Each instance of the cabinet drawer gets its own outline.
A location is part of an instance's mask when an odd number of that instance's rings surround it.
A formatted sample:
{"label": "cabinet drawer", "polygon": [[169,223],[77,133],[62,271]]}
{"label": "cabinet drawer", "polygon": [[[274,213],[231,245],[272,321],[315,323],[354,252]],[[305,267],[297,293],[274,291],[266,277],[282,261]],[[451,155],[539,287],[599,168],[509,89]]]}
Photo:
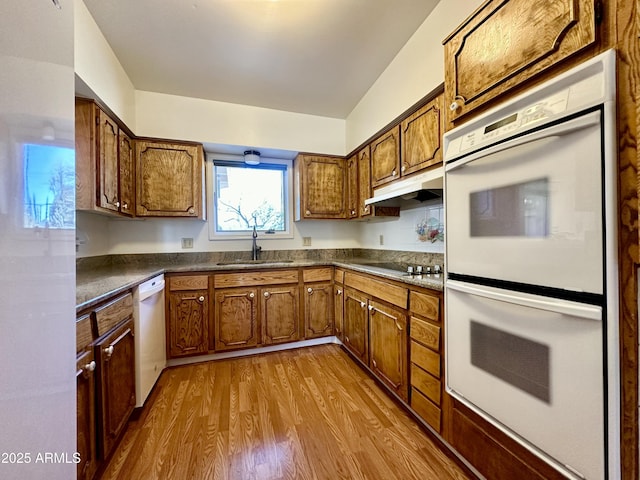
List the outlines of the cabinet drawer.
{"label": "cabinet drawer", "polygon": [[411,291],[409,297],[410,310],[412,314],[419,315],[431,320],[436,321],[440,321],[439,298],[436,296],[430,295],[414,291]]}
{"label": "cabinet drawer", "polygon": [[431,400],[437,405],[440,405],[441,395],[441,383],[439,379],[435,378],[423,370],[419,367],[412,363],[411,366],[411,384],[414,389],[418,389],[423,394]]}
{"label": "cabinet drawer", "polygon": [[432,403],[429,399],[414,388],[412,388],[410,405],[413,410],[438,432],[440,432],[441,422],[441,412],[440,408]]}
{"label": "cabinet drawer", "polygon": [[382,300],[397,306],[406,310],[408,301],[408,289],[402,287],[369,277],[350,272],[345,272],[345,286],[349,286]]}
{"label": "cabinet drawer", "polygon": [[92,343],[93,339],[91,324],[91,319],[89,313],[78,318],[76,322],[76,351],[77,353],[82,351]]}
{"label": "cabinet drawer", "polygon": [[310,282],[331,281],[332,277],[333,269],[332,267],[328,267],[324,268],[312,268],[303,270],[303,280],[305,283]]}
{"label": "cabinet drawer", "polygon": [[411,362],[417,365],[438,378],[441,378],[440,361],[441,363],[440,355],[414,341],[411,341]]}
{"label": "cabinet drawer", "polygon": [[411,316],[410,333],[411,339],[418,341],[437,352],[440,348],[440,327],[421,320]]}
{"label": "cabinet drawer", "polygon": [[98,336],[102,336],[118,324],[133,315],[133,303],[131,293],[127,293],[95,311],[97,326],[97,330]]}
{"label": "cabinet drawer", "polygon": [[237,273],[230,273],[216,274],[214,277],[214,288],[220,288],[258,286],[298,283],[298,270],[286,269],[284,270],[260,271]]}
{"label": "cabinet drawer", "polygon": [[168,278],[169,288],[170,291],[178,291],[201,290],[206,290],[208,287],[208,275],[190,275],[188,276],[177,276]]}
{"label": "cabinet drawer", "polygon": [[334,282],[339,284],[343,284],[344,280],[344,270],[338,269],[337,268],[334,272]]}

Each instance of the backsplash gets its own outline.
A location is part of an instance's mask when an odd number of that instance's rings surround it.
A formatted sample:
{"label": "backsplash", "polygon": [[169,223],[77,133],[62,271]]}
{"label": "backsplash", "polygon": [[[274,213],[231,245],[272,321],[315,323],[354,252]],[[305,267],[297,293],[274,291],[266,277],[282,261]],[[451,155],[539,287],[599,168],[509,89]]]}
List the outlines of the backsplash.
{"label": "backsplash", "polygon": [[[274,250],[261,252],[261,260],[271,261],[286,260],[345,260],[354,258],[398,264],[405,266],[430,265],[443,265],[443,254],[404,251],[364,249],[356,248],[354,249],[320,249],[298,250]],[[200,263],[207,264],[240,260],[250,260],[250,252],[204,252],[137,254],[107,255],[80,258],[76,259],[76,269],[84,271],[118,266],[139,267],[158,264],[162,266]]]}

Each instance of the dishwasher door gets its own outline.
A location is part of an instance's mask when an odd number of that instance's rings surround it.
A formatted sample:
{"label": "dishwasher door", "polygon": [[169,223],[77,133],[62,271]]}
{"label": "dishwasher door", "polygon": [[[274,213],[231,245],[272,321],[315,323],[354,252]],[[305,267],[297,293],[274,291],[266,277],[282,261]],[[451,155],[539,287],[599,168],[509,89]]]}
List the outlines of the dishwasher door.
{"label": "dishwasher door", "polygon": [[142,407],[155,383],[166,364],[165,315],[164,291],[165,285],[164,275],[160,275],[141,284],[134,292],[134,320],[136,391],[136,407]]}

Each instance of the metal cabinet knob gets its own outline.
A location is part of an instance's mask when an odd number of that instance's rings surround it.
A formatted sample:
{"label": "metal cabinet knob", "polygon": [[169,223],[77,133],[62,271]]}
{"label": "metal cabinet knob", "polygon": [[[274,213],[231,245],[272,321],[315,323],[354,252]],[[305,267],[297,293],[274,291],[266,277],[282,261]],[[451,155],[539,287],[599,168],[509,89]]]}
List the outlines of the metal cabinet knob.
{"label": "metal cabinet knob", "polygon": [[402,166],[401,170],[402,172],[406,171],[407,166],[405,165],[407,164],[403,165]]}
{"label": "metal cabinet knob", "polygon": [[195,213],[195,209],[192,207],[191,206],[188,210],[189,215],[190,214],[194,214]]}
{"label": "metal cabinet knob", "polygon": [[361,308],[365,308],[366,306],[366,302],[360,302]]}
{"label": "metal cabinet knob", "polygon": [[337,295],[341,295],[342,294],[342,290],[341,289],[337,289]]}
{"label": "metal cabinet knob", "polygon": [[394,169],[392,172],[392,176],[395,176],[393,177],[397,176],[397,171]]}
{"label": "metal cabinet knob", "polygon": [[109,347],[104,348],[104,353],[108,356],[110,357],[114,352],[114,346],[112,345],[107,346]]}
{"label": "metal cabinet knob", "polygon": [[312,292],[313,294],[313,290],[310,286],[308,289],[307,287],[307,292],[311,294]]}
{"label": "metal cabinet knob", "polygon": [[311,215],[311,211],[310,210],[306,210],[305,213],[305,215]]}
{"label": "metal cabinet knob", "polygon": [[120,202],[118,201],[116,201],[115,204],[116,207],[120,207]]}
{"label": "metal cabinet knob", "polygon": [[84,370],[88,372],[92,372],[95,371],[96,367],[96,363],[95,361],[91,361],[91,362],[87,364],[84,366]]}
{"label": "metal cabinet knob", "polygon": [[249,298],[254,298],[255,296],[255,295],[252,291],[249,295]]}
{"label": "metal cabinet knob", "polygon": [[369,311],[373,311],[374,309],[375,308],[371,305],[368,306]]}
{"label": "metal cabinet knob", "polygon": [[204,303],[205,298],[204,296],[200,296],[198,299],[198,301],[202,303],[203,301]]}
{"label": "metal cabinet knob", "polygon": [[129,207],[128,208],[128,203],[124,202],[126,203],[123,203],[122,208],[124,209],[128,209]]}
{"label": "metal cabinet knob", "polygon": [[264,294],[263,294],[265,298],[269,297],[270,295],[270,293],[268,292],[264,292]]}

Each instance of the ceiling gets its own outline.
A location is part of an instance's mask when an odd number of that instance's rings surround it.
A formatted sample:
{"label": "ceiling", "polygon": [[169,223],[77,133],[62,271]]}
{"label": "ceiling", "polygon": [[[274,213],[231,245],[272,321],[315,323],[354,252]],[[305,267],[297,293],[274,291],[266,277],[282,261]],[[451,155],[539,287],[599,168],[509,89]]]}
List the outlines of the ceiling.
{"label": "ceiling", "polygon": [[371,86],[440,0],[109,0],[83,0],[136,89],[345,119]]}

